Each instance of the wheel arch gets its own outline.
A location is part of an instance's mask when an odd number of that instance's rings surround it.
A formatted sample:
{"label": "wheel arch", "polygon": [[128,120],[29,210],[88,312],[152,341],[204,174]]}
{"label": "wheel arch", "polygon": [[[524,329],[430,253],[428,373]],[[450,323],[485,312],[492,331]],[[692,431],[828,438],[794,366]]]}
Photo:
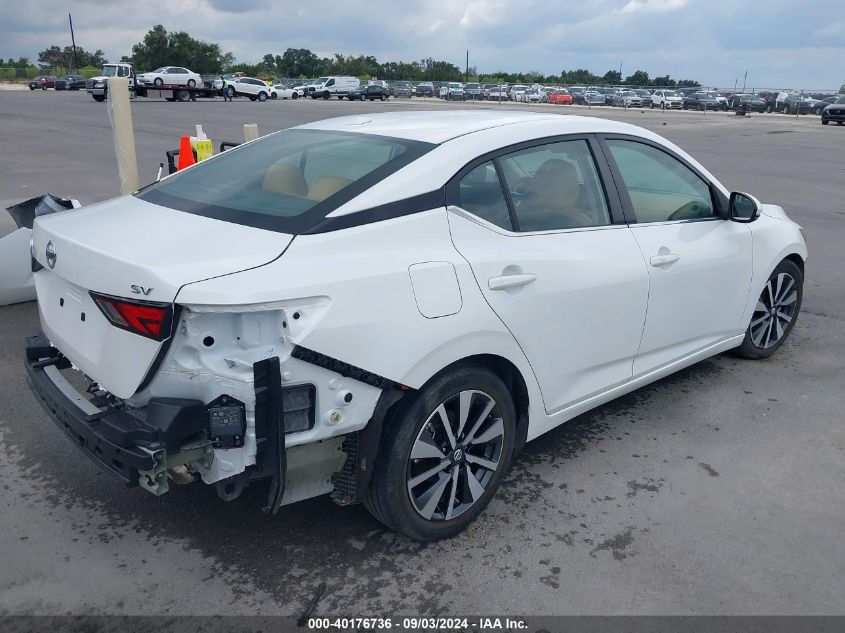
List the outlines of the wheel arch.
{"label": "wheel arch", "polygon": [[[357,479],[356,500],[361,501],[371,483],[373,472],[380,453],[385,432],[394,424],[401,423],[403,412],[410,404],[417,390],[407,388],[403,385],[397,385],[397,389],[385,389],[380,396],[372,417],[365,428],[359,432],[357,439]],[[477,367],[489,370],[503,381],[512,397],[516,413],[517,431],[512,454],[517,454],[525,445],[528,433],[530,397],[527,383],[519,368],[506,358],[498,355],[485,353],[468,356],[449,364],[433,375],[420,387],[420,391],[445,374],[469,367]]]}

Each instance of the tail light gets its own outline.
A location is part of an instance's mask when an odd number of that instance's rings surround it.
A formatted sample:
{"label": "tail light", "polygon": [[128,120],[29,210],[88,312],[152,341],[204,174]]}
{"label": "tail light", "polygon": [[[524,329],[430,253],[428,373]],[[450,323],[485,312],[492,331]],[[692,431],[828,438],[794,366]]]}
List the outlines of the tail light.
{"label": "tail light", "polygon": [[173,309],[172,304],[142,301],[135,301],[91,292],[91,297],[108,321],[116,327],[157,341],[161,341],[169,337],[171,332]]}

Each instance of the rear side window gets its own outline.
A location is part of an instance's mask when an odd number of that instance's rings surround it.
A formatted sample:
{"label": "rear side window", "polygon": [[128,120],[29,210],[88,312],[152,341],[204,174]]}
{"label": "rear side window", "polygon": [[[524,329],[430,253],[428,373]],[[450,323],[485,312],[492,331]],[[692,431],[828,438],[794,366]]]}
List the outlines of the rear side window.
{"label": "rear side window", "polygon": [[296,234],[311,228],[333,210],[379,181],[431,150],[432,144],[380,136],[318,130],[286,130],[262,138],[244,147],[231,150],[153,185],[135,195],[139,198],[163,206],[216,219],[282,232]]}
{"label": "rear side window", "polygon": [[711,218],[715,216],[712,196],[708,184],[689,168],[674,157],[654,147],[633,141],[609,140],[607,144],[622,176],[638,223],[642,223]]}
{"label": "rear side window", "polygon": [[514,230],[512,224],[507,203],[493,161],[478,166],[462,178],[459,184],[460,206],[474,215],[502,228],[509,230]]}
{"label": "rear side window", "polygon": [[583,139],[538,146],[503,157],[500,162],[515,209],[519,231],[539,231],[609,225],[610,218],[606,200],[588,144]]}

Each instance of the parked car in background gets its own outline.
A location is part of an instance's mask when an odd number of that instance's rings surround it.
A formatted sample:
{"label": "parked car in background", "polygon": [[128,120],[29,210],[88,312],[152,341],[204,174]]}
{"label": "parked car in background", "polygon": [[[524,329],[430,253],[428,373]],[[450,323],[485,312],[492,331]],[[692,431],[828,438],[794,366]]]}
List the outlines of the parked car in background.
{"label": "parked car in background", "polygon": [[832,121],[837,123],[837,125],[842,125],[845,121],[845,95],[843,95],[838,97],[836,101],[826,106],[821,113],[821,121],[822,125],[827,125]]}
{"label": "parked car in background", "polygon": [[483,89],[480,83],[466,83],[464,87],[464,92],[466,100],[483,100]]}
{"label": "parked car in background", "polygon": [[497,85],[499,86],[494,86],[488,89],[486,99],[493,101],[506,101],[509,99],[507,87],[504,85]]}
{"label": "parked car in background", "polygon": [[799,93],[791,92],[782,92],[777,95],[775,102],[775,112],[794,114],[809,114],[812,110],[813,106],[819,102],[810,99]]}
{"label": "parked car in background", "polygon": [[259,79],[250,77],[240,77],[229,80],[227,90],[235,96],[244,96],[253,101],[265,101],[269,99],[277,98],[277,94],[275,88],[267,86],[265,82]]}
{"label": "parked car in background", "polygon": [[543,103],[547,101],[547,96],[545,91],[540,88],[533,87],[525,90],[518,94],[518,101],[526,103]]}
{"label": "parked car in background", "polygon": [[563,105],[571,105],[574,101],[573,96],[565,89],[557,89],[548,94],[548,102],[552,104]]}
{"label": "parked car in background", "polygon": [[643,105],[650,103],[652,93],[648,90],[644,89],[635,89],[634,91],[641,99]]}
{"label": "parked car in background", "polygon": [[45,75],[41,76],[38,76],[28,83],[29,89],[32,90],[40,89],[45,90],[49,88],[55,88],[55,83],[58,78],[52,75]]}
{"label": "parked car in background", "polygon": [[600,90],[604,96],[605,101],[605,105],[613,105],[614,98],[620,91],[619,89],[607,87]]}
{"label": "parked car in background", "polygon": [[368,100],[373,101],[377,99],[383,101],[390,97],[389,90],[378,84],[371,84],[367,85],[363,85],[356,89],[349,92],[345,95],[346,99],[351,100],[358,100],[363,101]]}
{"label": "parked car in background", "polygon": [[684,97],[682,107],[685,110],[691,109],[703,111],[709,110],[721,110],[721,102],[717,99],[715,93],[703,91],[699,91],[688,94]]}
{"label": "parked car in background", "polygon": [[653,108],[657,107],[665,109],[681,109],[683,106],[683,97],[677,92],[673,90],[661,89],[657,89],[650,97],[650,107]]}
{"label": "parked car in background", "polygon": [[85,89],[86,79],[81,75],[65,75],[55,80],[54,85],[55,90],[76,90]]}
{"label": "parked car in background", "polygon": [[614,95],[612,105],[626,107],[641,107],[643,104],[642,97],[633,90],[622,90]]}
{"label": "parked car in background", "polygon": [[[136,81],[140,86],[159,88],[165,85],[173,85],[182,86],[190,88],[202,87],[204,85],[202,77],[198,74],[184,67],[166,66],[149,72],[136,75]],[[266,86],[263,81],[261,83]]]}
{"label": "parked car in background", "polygon": [[415,88],[416,96],[421,97],[435,97],[435,91],[433,83],[428,81],[424,81],[418,83]]}
{"label": "parked car in background", "polygon": [[528,89],[528,85],[519,84],[515,84],[509,87],[508,96],[511,101],[520,101],[519,95]]}
{"label": "parked car in background", "polygon": [[[35,217],[31,248],[40,319],[22,354],[29,386],[60,433],[111,477],[155,495],[165,495],[173,482],[214,486],[222,500],[233,501],[250,485],[250,501],[220,514],[246,524],[245,511],[281,512],[306,529],[325,531],[340,512],[287,506],[305,498],[331,494],[341,506],[360,501],[384,525],[412,539],[432,541],[453,536],[470,525],[493,499],[521,446],[586,411],[729,349],[749,360],[803,352],[785,343],[800,315],[807,248],[800,229],[781,208],[726,188],[695,159],[650,130],[611,120],[494,110],[401,112],[330,119],[272,133],[136,191],[74,212]],[[516,476],[499,502],[494,530],[518,544],[531,517],[518,499],[531,492],[532,477]],[[57,445],[51,457],[62,472],[75,472],[77,456]],[[701,394],[675,390],[674,414],[682,416]],[[94,485],[85,499],[114,499],[118,488]],[[192,490],[183,489],[172,504],[190,514]],[[206,531],[220,515],[205,511],[193,524]],[[682,451],[707,451],[707,436]],[[527,459],[519,473],[539,477]],[[736,375],[761,371],[746,363]],[[145,503],[127,490],[125,503]],[[264,532],[289,529],[265,522]],[[781,386],[763,376],[764,389]]]}
{"label": "parked car in background", "polygon": [[758,95],[742,93],[735,93],[727,98],[727,105],[728,109],[734,109],[741,108],[746,111],[762,113],[766,111],[767,107],[767,102]]}
{"label": "parked car in background", "polygon": [[440,98],[447,100],[465,100],[465,96],[463,84],[459,82],[449,82],[441,85],[439,94]]}
{"label": "parked car in background", "polygon": [[414,91],[412,86],[409,81],[395,81],[392,86],[393,96],[397,97],[412,98]]}
{"label": "parked car in background", "polygon": [[277,96],[282,99],[297,99],[303,96],[305,89],[303,82],[289,82],[285,84],[278,84],[274,86]]}
{"label": "parked car in background", "polygon": [[822,110],[829,105],[836,102],[842,95],[828,95],[820,98],[818,103],[814,109],[814,114],[821,114]]}
{"label": "parked car in background", "polygon": [[601,106],[605,105],[605,95],[601,92],[588,90],[584,92],[571,95],[574,103],[580,105],[597,106]]}

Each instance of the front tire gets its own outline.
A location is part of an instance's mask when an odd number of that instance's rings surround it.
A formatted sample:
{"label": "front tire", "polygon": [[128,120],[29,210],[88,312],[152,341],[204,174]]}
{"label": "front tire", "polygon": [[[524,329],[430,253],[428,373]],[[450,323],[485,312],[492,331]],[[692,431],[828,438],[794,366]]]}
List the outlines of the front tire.
{"label": "front tire", "polygon": [[465,366],[440,375],[402,405],[386,429],[371,485],[364,500],[365,506],[377,519],[395,531],[420,541],[434,541],[452,536],[463,530],[482,512],[494,495],[510,465],[516,430],[516,414],[510,392],[500,378],[482,367]]}
{"label": "front tire", "polygon": [[154,79],[154,85],[157,89],[161,89],[163,85],[163,80],[159,77],[158,77]]}
{"label": "front tire", "polygon": [[775,353],[788,337],[797,319],[801,306],[803,295],[803,275],[799,267],[791,260],[783,260],[773,271],[761,293],[742,343],[734,352],[741,357],[755,360],[769,357]]}

